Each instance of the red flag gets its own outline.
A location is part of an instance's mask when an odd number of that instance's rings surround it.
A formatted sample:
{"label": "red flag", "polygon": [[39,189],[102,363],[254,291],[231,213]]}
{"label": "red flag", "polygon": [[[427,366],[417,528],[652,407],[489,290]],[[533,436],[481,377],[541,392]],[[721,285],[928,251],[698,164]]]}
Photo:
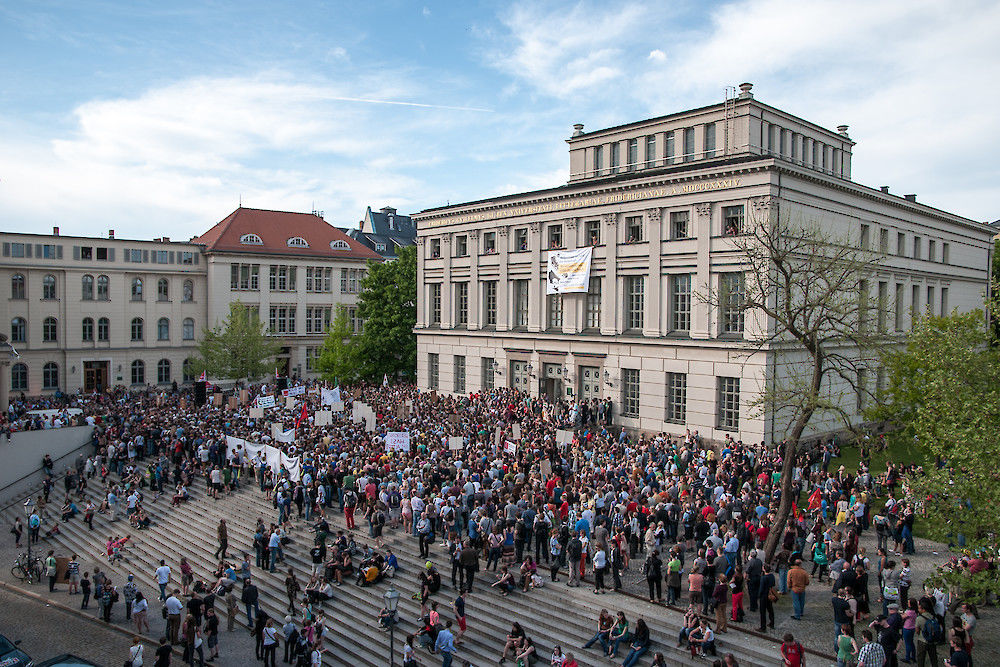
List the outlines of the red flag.
{"label": "red flag", "polygon": [[202,382],[206,382],[207,380],[207,371],[203,370],[198,379],[198,381]]}
{"label": "red flag", "polygon": [[296,430],[299,427],[300,423],[308,419],[307,408],[308,405],[305,401],[303,404],[301,413],[297,419],[296,418],[295,426]]}

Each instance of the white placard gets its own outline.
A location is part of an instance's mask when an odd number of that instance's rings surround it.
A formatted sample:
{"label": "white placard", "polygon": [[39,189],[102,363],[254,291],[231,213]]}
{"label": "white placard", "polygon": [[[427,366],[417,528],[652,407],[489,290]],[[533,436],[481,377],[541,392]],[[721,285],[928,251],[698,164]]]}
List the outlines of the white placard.
{"label": "white placard", "polygon": [[289,397],[285,397],[285,409],[289,410],[293,410],[297,405],[297,401],[295,397],[287,396]]}
{"label": "white placard", "polygon": [[365,414],[365,427],[367,432],[373,432],[375,429],[375,416],[372,414]]}
{"label": "white placard", "polygon": [[294,428],[283,432],[279,431],[274,435],[274,439],[279,442],[285,443],[289,443],[294,442],[295,430]]}
{"label": "white placard", "polygon": [[305,393],[306,389],[305,385],[300,385],[288,388],[282,391],[282,395],[286,397],[292,397],[301,395]]}
{"label": "white placard", "polygon": [[385,436],[386,451],[392,451],[396,450],[401,451],[409,451],[410,445],[410,433],[405,431],[403,432],[388,432]]}
{"label": "white placard", "polygon": [[516,454],[517,448],[517,444],[511,441],[506,441],[504,449],[507,453]]}
{"label": "white placard", "polygon": [[588,292],[593,246],[589,246],[573,250],[549,251],[546,278],[546,294],[584,293]]}
{"label": "white placard", "polygon": [[569,430],[558,429],[556,432],[556,442],[560,444],[567,444],[572,442],[574,437],[574,432]]}
{"label": "white placard", "polygon": [[521,431],[520,427],[518,423],[512,423],[512,435],[513,439],[518,440],[521,438]]}
{"label": "white placard", "polygon": [[327,426],[332,424],[332,412],[327,410],[322,410],[314,413],[314,426]]}
{"label": "white placard", "polygon": [[252,419],[262,419],[264,416],[264,408],[260,407],[250,407],[249,412],[249,417]]}
{"label": "white placard", "polygon": [[275,397],[272,395],[263,395],[256,398],[256,404],[258,408],[271,408],[275,406]]}
{"label": "white placard", "polygon": [[452,436],[448,438],[449,450],[461,450],[465,448],[464,439],[462,436]]}
{"label": "white placard", "polygon": [[341,401],[337,401],[330,404],[329,403],[330,407],[333,412],[344,412],[344,403]]}
{"label": "white placard", "polygon": [[342,399],[339,386],[332,389],[322,389],[321,394],[321,401],[323,405],[332,405],[339,402],[342,403]]}

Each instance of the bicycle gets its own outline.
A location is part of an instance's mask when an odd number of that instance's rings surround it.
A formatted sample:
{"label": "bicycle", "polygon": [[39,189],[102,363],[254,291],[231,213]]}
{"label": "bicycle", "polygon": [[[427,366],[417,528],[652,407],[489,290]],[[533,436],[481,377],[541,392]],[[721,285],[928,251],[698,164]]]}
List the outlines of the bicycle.
{"label": "bicycle", "polygon": [[40,582],[42,578],[42,563],[40,558],[33,555],[29,557],[27,553],[23,553],[18,556],[11,570],[12,575],[20,580],[30,584]]}

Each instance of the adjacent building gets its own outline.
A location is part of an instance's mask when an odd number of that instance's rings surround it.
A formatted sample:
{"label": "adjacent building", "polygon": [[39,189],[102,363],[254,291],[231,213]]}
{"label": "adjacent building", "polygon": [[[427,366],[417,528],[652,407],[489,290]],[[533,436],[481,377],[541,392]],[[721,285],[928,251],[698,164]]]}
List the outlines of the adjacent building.
{"label": "adjacent building", "polygon": [[151,240],[117,240],[111,230],[107,238],[62,236],[56,227],[51,235],[0,233],[0,279],[10,292],[0,301],[9,341],[17,354],[0,380],[3,389],[30,395],[100,389],[111,386],[169,385],[193,380],[185,362],[194,355],[203,330],[223,321],[236,300],[255,310],[271,332],[282,340],[278,371],[305,377],[312,375],[312,363],[337,306],[343,304],[359,329],[356,305],[359,286],[370,260],[381,261],[380,256],[315,215],[239,208],[205,233],[186,243],[164,237]]}
{"label": "adjacent building", "polygon": [[[851,181],[852,141],[844,125],[832,131],[755,100],[748,83],[722,103],[587,133],[578,124],[568,140],[570,171],[567,185],[426,210],[415,215],[418,251],[418,383],[420,388],[459,394],[499,386],[515,387],[553,399],[612,399],[616,423],[643,430],[677,432],[689,427],[717,441],[729,432],[751,440],[770,439],[783,431],[773,415],[750,410],[755,396],[785,368],[795,369],[773,351],[748,345],[769,322],[735,308],[710,308],[697,294],[740,294],[746,268],[732,240],[757,219],[774,215],[798,218],[850,235],[882,258],[861,287],[886,305],[877,325],[889,335],[907,331],[913,312],[980,308],[989,264],[991,232],[986,225],[921,204],[914,195],[899,196]],[[546,271],[550,253],[592,246],[592,266],[586,294],[546,295]],[[861,381],[884,382],[879,371]]]}
{"label": "adjacent building", "polygon": [[395,259],[399,248],[414,245],[416,240],[416,228],[410,216],[399,215],[396,209],[389,207],[384,207],[376,213],[368,206],[364,218],[360,221],[358,229],[347,230],[347,234],[378,254],[387,261]]}

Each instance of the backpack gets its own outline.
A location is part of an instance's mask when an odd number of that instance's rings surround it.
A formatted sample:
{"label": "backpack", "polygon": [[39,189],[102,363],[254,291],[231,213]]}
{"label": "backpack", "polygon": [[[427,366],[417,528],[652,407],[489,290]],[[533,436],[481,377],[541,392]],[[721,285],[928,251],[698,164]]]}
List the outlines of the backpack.
{"label": "backpack", "polygon": [[926,617],[922,632],[921,630],[922,637],[926,643],[940,645],[945,643],[945,634],[943,625],[940,619],[936,616]]}

